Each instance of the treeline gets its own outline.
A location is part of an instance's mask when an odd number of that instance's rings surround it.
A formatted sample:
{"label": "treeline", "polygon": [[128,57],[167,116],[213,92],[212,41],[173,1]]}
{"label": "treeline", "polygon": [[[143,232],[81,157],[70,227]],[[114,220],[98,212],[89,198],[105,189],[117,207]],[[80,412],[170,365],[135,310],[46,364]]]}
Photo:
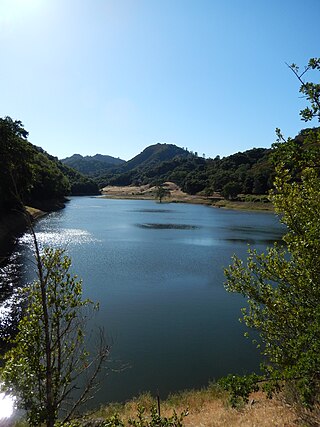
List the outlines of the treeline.
{"label": "treeline", "polygon": [[149,184],[154,185],[160,182],[171,181],[180,186],[182,190],[190,194],[202,193],[208,195],[218,192],[224,193],[228,191],[249,194],[266,194],[272,185],[274,173],[270,158],[271,150],[262,148],[257,149],[255,148],[242,153],[238,153],[222,158],[218,156],[213,159],[207,159],[188,152],[184,156],[178,155],[169,160],[160,161],[145,165],[137,165],[133,169],[124,171],[124,167],[113,170],[103,176],[96,177],[99,187],[103,187],[107,185],[117,185],[121,186],[134,185],[142,185]]}
{"label": "treeline", "polygon": [[[271,149],[261,148],[254,148],[243,152],[239,152],[223,158],[217,156],[213,159],[200,157],[196,153],[168,144],[158,144],[148,147],[136,157],[117,168],[110,169],[106,174],[94,176],[99,188],[109,185],[118,186],[141,185],[158,185],[166,181],[171,181],[180,186],[185,193],[193,194],[200,193],[207,196],[219,193],[228,198],[235,198],[238,194],[257,195],[266,195],[273,186],[275,174],[273,157],[279,148],[279,144],[274,143]],[[319,128],[304,129],[294,138],[290,140],[290,144],[296,147],[305,147],[304,142],[307,136],[310,141],[310,135],[316,135]]]}
{"label": "treeline", "polygon": [[33,145],[27,140],[28,134],[20,121],[14,121],[10,117],[0,118],[0,212],[16,209],[20,207],[21,203],[35,206],[49,200],[62,200],[66,195],[89,194],[98,194],[98,189],[97,184],[93,181],[59,162],[57,158],[49,155],[42,149]]}

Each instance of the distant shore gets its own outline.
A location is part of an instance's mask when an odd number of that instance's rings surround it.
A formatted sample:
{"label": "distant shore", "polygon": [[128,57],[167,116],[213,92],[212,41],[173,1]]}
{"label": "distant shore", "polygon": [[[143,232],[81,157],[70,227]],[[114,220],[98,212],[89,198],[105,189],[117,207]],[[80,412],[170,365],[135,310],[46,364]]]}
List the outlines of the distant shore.
{"label": "distant shore", "polygon": [[[163,198],[162,203],[182,203],[201,204],[218,208],[239,210],[264,211],[273,212],[273,206],[270,202],[268,203],[257,201],[236,201],[226,200],[218,194],[214,194],[211,196],[195,195],[191,195],[184,192],[174,183],[168,182],[163,185],[170,191],[170,196]],[[143,186],[108,186],[103,188],[101,194],[100,198],[118,199],[149,200],[156,200],[156,187],[150,187],[148,184]]]}

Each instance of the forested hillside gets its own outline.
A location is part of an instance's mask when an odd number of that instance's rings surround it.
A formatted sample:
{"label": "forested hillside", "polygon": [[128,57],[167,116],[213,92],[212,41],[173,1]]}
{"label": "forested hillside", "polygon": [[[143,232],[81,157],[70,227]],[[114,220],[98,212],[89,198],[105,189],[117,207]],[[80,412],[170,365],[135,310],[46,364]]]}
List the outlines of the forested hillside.
{"label": "forested hillside", "polygon": [[215,192],[222,192],[232,187],[236,189],[238,193],[255,194],[264,194],[271,188],[273,176],[273,170],[270,160],[271,150],[262,148],[249,150],[242,153],[238,153],[222,158],[218,156],[213,159],[206,159],[196,154],[175,146],[166,144],[159,144],[145,148],[143,152],[119,168],[110,170],[107,174],[96,177],[100,188],[109,185],[142,185],[149,184],[153,185],[170,180],[180,186],[182,190],[190,194],[195,194],[199,192],[209,195]]}
{"label": "forested hillside", "polygon": [[27,140],[28,134],[20,121],[14,121],[10,117],[0,118],[0,212],[4,212],[19,208],[21,203],[35,206],[49,200],[62,200],[67,194],[97,194],[98,190],[97,185],[86,177],[59,162],[58,159],[48,154],[40,148],[33,145]]}
{"label": "forested hillside", "polygon": [[61,158],[61,162],[66,165],[71,167],[80,172],[87,175],[100,175],[104,173],[110,169],[121,165],[125,163],[125,161],[119,158],[115,158],[111,156],[105,155],[97,154],[93,156],[83,156],[79,154],[75,154],[70,157],[62,159]]}

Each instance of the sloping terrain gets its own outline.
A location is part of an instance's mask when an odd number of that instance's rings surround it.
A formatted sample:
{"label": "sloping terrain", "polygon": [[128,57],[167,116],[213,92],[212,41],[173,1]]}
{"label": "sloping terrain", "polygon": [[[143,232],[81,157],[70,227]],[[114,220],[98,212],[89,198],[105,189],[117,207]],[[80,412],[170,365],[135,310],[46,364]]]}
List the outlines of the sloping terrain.
{"label": "sloping terrain", "polygon": [[71,156],[61,160],[62,163],[71,167],[80,172],[84,174],[91,175],[97,175],[102,174],[111,168],[114,168],[115,166],[119,166],[125,163],[125,161],[121,159],[106,155],[97,154],[93,156],[83,156],[79,154],[75,154]]}

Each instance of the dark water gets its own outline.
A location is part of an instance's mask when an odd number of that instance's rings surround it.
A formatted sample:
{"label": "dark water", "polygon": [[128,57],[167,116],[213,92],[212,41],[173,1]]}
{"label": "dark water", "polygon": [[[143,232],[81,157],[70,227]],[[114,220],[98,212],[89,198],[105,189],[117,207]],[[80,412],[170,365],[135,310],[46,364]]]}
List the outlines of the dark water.
{"label": "dark water", "polygon": [[[240,296],[227,293],[224,288],[223,268],[229,264],[232,253],[245,257],[248,243],[262,250],[270,243],[281,238],[281,227],[273,214],[221,210],[198,205],[176,204],[159,204],[152,201],[112,200],[93,198],[73,198],[64,210],[53,213],[38,222],[36,229],[40,244],[66,247],[73,261],[73,270],[82,278],[85,296],[100,302],[100,311],[94,323],[104,327],[112,346],[110,369],[93,405],[108,401],[125,400],[146,390],[158,391],[163,398],[169,393],[182,389],[204,386],[210,381],[232,372],[243,374],[258,368],[259,362],[258,354],[251,342],[243,337],[244,328],[238,321],[244,301]],[[17,251],[22,254],[23,263],[30,265],[29,238],[25,235],[20,241]],[[127,369],[117,372],[111,371],[127,364]]]}

